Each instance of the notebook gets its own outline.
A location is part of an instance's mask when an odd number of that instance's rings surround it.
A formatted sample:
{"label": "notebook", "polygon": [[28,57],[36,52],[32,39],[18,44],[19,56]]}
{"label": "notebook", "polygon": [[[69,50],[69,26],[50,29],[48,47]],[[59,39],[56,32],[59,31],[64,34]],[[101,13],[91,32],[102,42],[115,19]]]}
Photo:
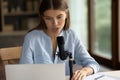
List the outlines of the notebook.
{"label": "notebook", "polygon": [[65,80],[65,64],[8,64],[10,65],[5,65],[5,70],[6,80]]}

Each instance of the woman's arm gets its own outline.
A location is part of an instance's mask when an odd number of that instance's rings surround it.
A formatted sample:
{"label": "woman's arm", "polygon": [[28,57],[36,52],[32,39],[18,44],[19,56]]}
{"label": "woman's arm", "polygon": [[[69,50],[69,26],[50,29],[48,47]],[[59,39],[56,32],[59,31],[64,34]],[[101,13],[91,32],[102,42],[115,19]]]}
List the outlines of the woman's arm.
{"label": "woman's arm", "polygon": [[80,40],[76,35],[75,37],[74,40],[75,38],[74,44],[75,42],[75,47],[74,48],[75,52],[74,55],[75,63],[82,66],[84,68],[75,71],[75,74],[74,72],[73,76],[72,80],[81,80],[87,76],[94,73],[98,72],[99,68],[99,65],[95,59],[89,54],[87,50],[84,46]]}
{"label": "woman's arm", "polygon": [[30,36],[28,35],[26,35],[24,39],[24,43],[23,43],[21,55],[19,63],[22,64],[33,64],[33,55],[31,47],[31,41],[29,41],[33,38],[30,39]]}

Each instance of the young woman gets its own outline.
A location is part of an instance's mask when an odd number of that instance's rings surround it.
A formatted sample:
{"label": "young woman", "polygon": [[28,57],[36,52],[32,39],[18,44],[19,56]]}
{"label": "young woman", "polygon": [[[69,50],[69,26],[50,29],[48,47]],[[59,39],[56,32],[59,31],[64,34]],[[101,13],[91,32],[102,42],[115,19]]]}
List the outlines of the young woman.
{"label": "young woman", "polygon": [[70,20],[68,5],[66,4],[65,0],[42,0],[41,4],[40,5],[39,12],[40,24],[35,28],[26,34],[24,41],[21,58],[20,59],[20,63],[23,64],[48,64],[61,63],[65,63],[66,67],[66,75],[69,75],[69,61],[68,57],[67,60],[61,60],[57,55],[59,51],[58,48],[57,44],[57,40],[56,40],[58,36],[63,36],[65,41],[65,50],[66,50],[72,53],[72,55],[76,63],[82,66],[83,66],[83,68],[75,71],[73,75],[72,80],[81,80],[88,75],[95,73],[99,70],[99,65],[95,60],[95,59],[91,57],[74,31],[69,28]]}

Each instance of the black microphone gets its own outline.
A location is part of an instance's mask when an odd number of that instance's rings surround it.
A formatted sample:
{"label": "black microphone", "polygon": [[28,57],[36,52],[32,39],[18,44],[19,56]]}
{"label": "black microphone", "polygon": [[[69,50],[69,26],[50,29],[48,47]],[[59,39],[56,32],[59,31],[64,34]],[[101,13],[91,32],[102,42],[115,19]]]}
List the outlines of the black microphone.
{"label": "black microphone", "polygon": [[70,52],[66,51],[65,52],[64,46],[65,42],[64,41],[64,37],[62,36],[58,36],[57,38],[57,42],[59,49],[58,56],[59,56],[61,60],[66,60],[66,59],[69,55],[69,62],[70,76],[70,80],[72,79],[73,73],[73,63],[72,54]]}
{"label": "black microphone", "polygon": [[59,49],[58,56],[59,56],[61,60],[66,60],[69,55],[69,62],[70,76],[70,80],[72,79],[73,73],[73,68],[72,70],[73,66],[73,62],[72,55],[70,52],[66,51],[65,52],[64,46],[65,42],[64,41],[64,37],[62,36],[58,36],[57,38],[57,42]]}
{"label": "black microphone", "polygon": [[58,36],[57,38],[57,42],[59,49],[59,50],[58,54],[61,60],[66,60],[66,59],[69,55],[68,51],[65,51],[64,46],[65,42],[64,41],[64,37],[62,36]]}

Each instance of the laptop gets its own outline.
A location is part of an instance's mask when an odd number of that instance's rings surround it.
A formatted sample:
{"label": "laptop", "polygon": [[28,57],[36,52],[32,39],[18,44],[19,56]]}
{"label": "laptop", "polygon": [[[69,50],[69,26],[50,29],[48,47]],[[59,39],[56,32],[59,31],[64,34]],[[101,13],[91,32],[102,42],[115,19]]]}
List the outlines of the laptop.
{"label": "laptop", "polygon": [[9,65],[5,65],[5,70],[6,80],[65,80],[65,64],[7,64]]}

